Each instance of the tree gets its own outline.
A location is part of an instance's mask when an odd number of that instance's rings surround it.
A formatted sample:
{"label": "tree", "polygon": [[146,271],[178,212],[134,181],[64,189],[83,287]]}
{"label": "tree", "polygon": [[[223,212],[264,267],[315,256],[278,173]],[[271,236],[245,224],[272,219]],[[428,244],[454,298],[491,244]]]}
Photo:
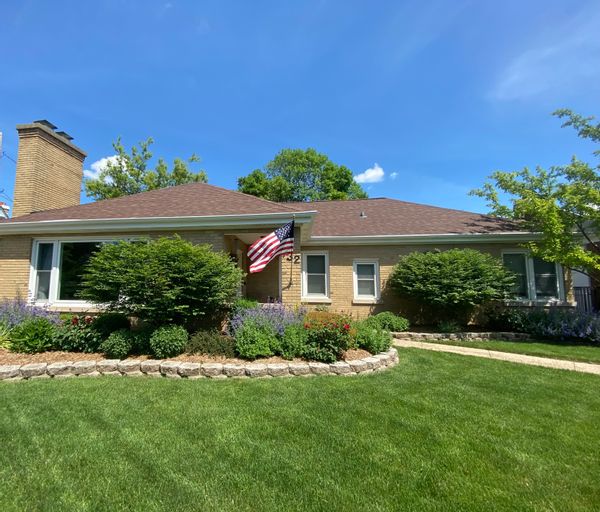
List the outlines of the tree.
{"label": "tree", "polygon": [[149,149],[154,140],[150,138],[139,143],[139,147],[133,146],[130,154],[127,153],[119,138],[112,145],[117,154],[114,158],[109,159],[106,165],[100,172],[97,178],[85,179],[85,188],[87,196],[99,200],[134,194],[141,192],[194,182],[207,182],[207,174],[202,170],[195,173],[189,169],[188,164],[199,162],[200,158],[193,154],[187,161],[175,158],[171,172],[162,157],[158,161],[154,169],[149,168],[148,164],[153,155]]}
{"label": "tree", "polygon": [[[593,166],[580,160],[573,156],[569,164],[551,167],[547,170],[538,166],[533,172],[527,168],[514,172],[495,171],[480,189],[472,190],[472,194],[486,199],[493,215],[515,220],[526,230],[539,234],[539,238],[525,244],[533,255],[548,261],[556,261],[569,268],[581,269],[592,275],[600,270],[600,246],[598,239],[600,224],[600,166]],[[579,136],[600,144],[600,124],[592,124],[593,117],[586,118],[567,109],[554,111],[553,115],[565,120],[562,126],[572,126]],[[600,150],[596,150],[593,155],[600,156]]]}
{"label": "tree", "polygon": [[141,240],[130,242],[121,241],[115,244],[106,244],[90,258],[83,275],[80,297],[113,311],[137,317],[156,325],[175,323],[190,326],[203,319],[208,320],[226,310],[235,298],[241,282],[243,273],[227,254],[214,252],[209,245],[194,245],[176,236],[172,238],[161,238],[153,240]]}
{"label": "tree", "polygon": [[344,166],[335,164],[327,156],[310,148],[305,150],[301,149],[283,149],[262,170],[256,169],[247,176],[238,179],[238,191],[279,202],[348,199],[366,198],[367,194],[359,184],[355,182],[351,170]]}
{"label": "tree", "polygon": [[475,307],[494,301],[509,298],[515,282],[515,276],[505,268],[500,260],[482,252],[471,249],[452,249],[447,251],[415,252],[401,257],[391,273],[389,281],[392,288],[402,297],[410,297],[431,310],[439,320],[467,321]]}

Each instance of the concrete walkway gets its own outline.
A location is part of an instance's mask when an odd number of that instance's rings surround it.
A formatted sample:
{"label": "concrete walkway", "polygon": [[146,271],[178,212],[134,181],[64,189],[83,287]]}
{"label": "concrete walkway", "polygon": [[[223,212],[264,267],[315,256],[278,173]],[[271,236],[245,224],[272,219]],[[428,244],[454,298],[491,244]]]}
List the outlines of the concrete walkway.
{"label": "concrete walkway", "polygon": [[541,357],[481,349],[458,346],[399,339],[394,339],[394,346],[399,347],[417,348],[421,349],[487,358],[523,364],[588,373],[600,375],[600,364],[593,364]]}

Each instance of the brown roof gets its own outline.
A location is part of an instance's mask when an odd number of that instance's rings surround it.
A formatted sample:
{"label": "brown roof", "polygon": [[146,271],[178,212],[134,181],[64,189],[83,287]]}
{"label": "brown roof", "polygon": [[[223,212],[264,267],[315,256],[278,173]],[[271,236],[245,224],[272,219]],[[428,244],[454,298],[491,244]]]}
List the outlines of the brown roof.
{"label": "brown roof", "polygon": [[253,196],[203,183],[192,183],[132,195],[64,208],[41,211],[15,218],[9,222],[27,222],[76,219],[81,220],[131,218],[209,216],[245,214],[281,213],[297,211],[297,207],[269,201]]}
{"label": "brown roof", "polygon": [[276,203],[253,196],[203,183],[193,183],[70,207],[37,212],[12,219],[2,223],[13,223],[60,220],[87,220],[168,217],[185,217],[251,214],[286,213],[317,210],[311,234],[315,236],[358,236],[493,233],[519,231],[516,225],[504,220],[480,214],[384,198],[358,200]]}
{"label": "brown roof", "polygon": [[[513,232],[519,231],[518,226],[508,221],[481,214],[385,198],[375,198],[360,200],[311,202],[301,203],[285,203],[300,208],[318,211],[313,225],[312,236],[373,236],[382,235],[459,234]],[[360,217],[363,212],[367,217]]]}

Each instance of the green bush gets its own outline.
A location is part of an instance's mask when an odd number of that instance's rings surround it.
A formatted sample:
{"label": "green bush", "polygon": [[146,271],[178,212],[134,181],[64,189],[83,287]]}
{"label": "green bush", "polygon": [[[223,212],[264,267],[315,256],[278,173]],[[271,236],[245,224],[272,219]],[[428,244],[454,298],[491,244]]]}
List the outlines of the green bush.
{"label": "green bush", "polygon": [[230,314],[230,318],[232,318],[244,310],[256,308],[259,304],[257,300],[241,297],[236,299],[231,309]]}
{"label": "green bush", "polygon": [[98,351],[102,340],[101,336],[92,327],[94,322],[93,318],[89,316],[72,316],[65,324],[57,328],[54,337],[53,344],[55,349],[72,352],[83,352],[92,353]]}
{"label": "green bush", "polygon": [[103,313],[97,316],[92,322],[91,327],[100,337],[101,339],[105,339],[113,332],[122,329],[129,329],[130,325],[129,317],[121,313],[109,312],[107,313]]}
{"label": "green bush", "polygon": [[5,322],[0,322],[0,349],[9,349],[10,347],[10,332],[11,330]]}
{"label": "green bush", "polygon": [[214,252],[209,245],[196,245],[175,237],[104,245],[91,258],[83,274],[80,298],[104,305],[110,310],[137,317],[155,325],[175,324],[192,326],[200,321],[206,321],[226,312],[239,289],[243,273],[227,254]]}
{"label": "green bush", "polygon": [[291,359],[303,356],[307,347],[307,329],[305,329],[303,325],[295,324],[286,326],[281,341],[281,356],[286,359]]}
{"label": "green bush", "polygon": [[391,345],[392,339],[391,333],[387,330],[382,328],[378,323],[372,321],[373,317],[370,319],[355,323],[354,328],[355,331],[354,336],[356,344],[359,348],[366,350],[372,354],[376,354],[388,350]]}
{"label": "green bush", "polygon": [[56,325],[47,319],[38,317],[29,319],[24,321],[13,328],[10,333],[10,349],[15,352],[32,353],[44,352],[53,348],[53,341],[56,330]]}
{"label": "green bush", "polygon": [[280,351],[280,341],[274,328],[268,324],[248,319],[235,332],[236,350],[241,357],[249,359],[255,359],[258,357],[269,357]]}
{"label": "green bush", "polygon": [[100,346],[101,351],[105,353],[108,358],[123,359],[133,352],[136,340],[135,336],[129,329],[120,329],[110,334],[107,339],[102,342]]}
{"label": "green bush", "polygon": [[236,356],[235,347],[235,342],[234,338],[222,334],[217,330],[202,330],[192,334],[184,352],[192,354],[203,354],[223,356],[229,358],[233,358]]}
{"label": "green bush", "polygon": [[174,357],[183,353],[188,342],[188,333],[184,327],[176,325],[170,325],[157,328],[152,334],[149,341],[150,347],[154,355],[160,359]]}
{"label": "green bush", "polygon": [[400,258],[389,279],[390,284],[400,296],[412,298],[434,311],[439,319],[444,320],[452,319],[466,321],[476,306],[510,297],[516,276],[504,268],[500,260],[489,255],[472,249],[452,249],[445,251],[436,251],[421,253],[415,252]]}
{"label": "green bush", "polygon": [[344,352],[350,348],[352,341],[350,334],[351,327],[350,322],[335,320],[331,321],[321,320],[314,320],[313,314],[304,326],[307,332],[306,337],[306,348],[304,352],[304,358],[327,363],[331,363],[342,358]]}
{"label": "green bush", "polygon": [[441,320],[436,325],[437,331],[441,333],[454,333],[458,332],[462,330],[461,324],[456,321],[452,320]]}
{"label": "green bush", "polygon": [[398,332],[407,331],[409,327],[409,321],[405,318],[388,311],[385,311],[370,317],[366,320],[372,324],[378,326],[382,329],[392,332]]}

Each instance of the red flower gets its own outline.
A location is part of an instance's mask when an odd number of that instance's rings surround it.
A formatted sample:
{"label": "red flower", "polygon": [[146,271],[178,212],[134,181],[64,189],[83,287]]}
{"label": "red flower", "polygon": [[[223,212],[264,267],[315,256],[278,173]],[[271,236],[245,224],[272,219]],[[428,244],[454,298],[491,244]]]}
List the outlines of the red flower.
{"label": "red flower", "polygon": [[78,325],[79,323],[79,318],[77,316],[73,316],[71,320],[71,324],[74,325]]}
{"label": "red flower", "polygon": [[344,324],[343,328],[346,330],[349,330],[350,329],[350,325],[348,324]]}
{"label": "red flower", "polygon": [[93,317],[89,315],[86,315],[84,319],[86,324],[88,325],[92,323],[93,319]]}

